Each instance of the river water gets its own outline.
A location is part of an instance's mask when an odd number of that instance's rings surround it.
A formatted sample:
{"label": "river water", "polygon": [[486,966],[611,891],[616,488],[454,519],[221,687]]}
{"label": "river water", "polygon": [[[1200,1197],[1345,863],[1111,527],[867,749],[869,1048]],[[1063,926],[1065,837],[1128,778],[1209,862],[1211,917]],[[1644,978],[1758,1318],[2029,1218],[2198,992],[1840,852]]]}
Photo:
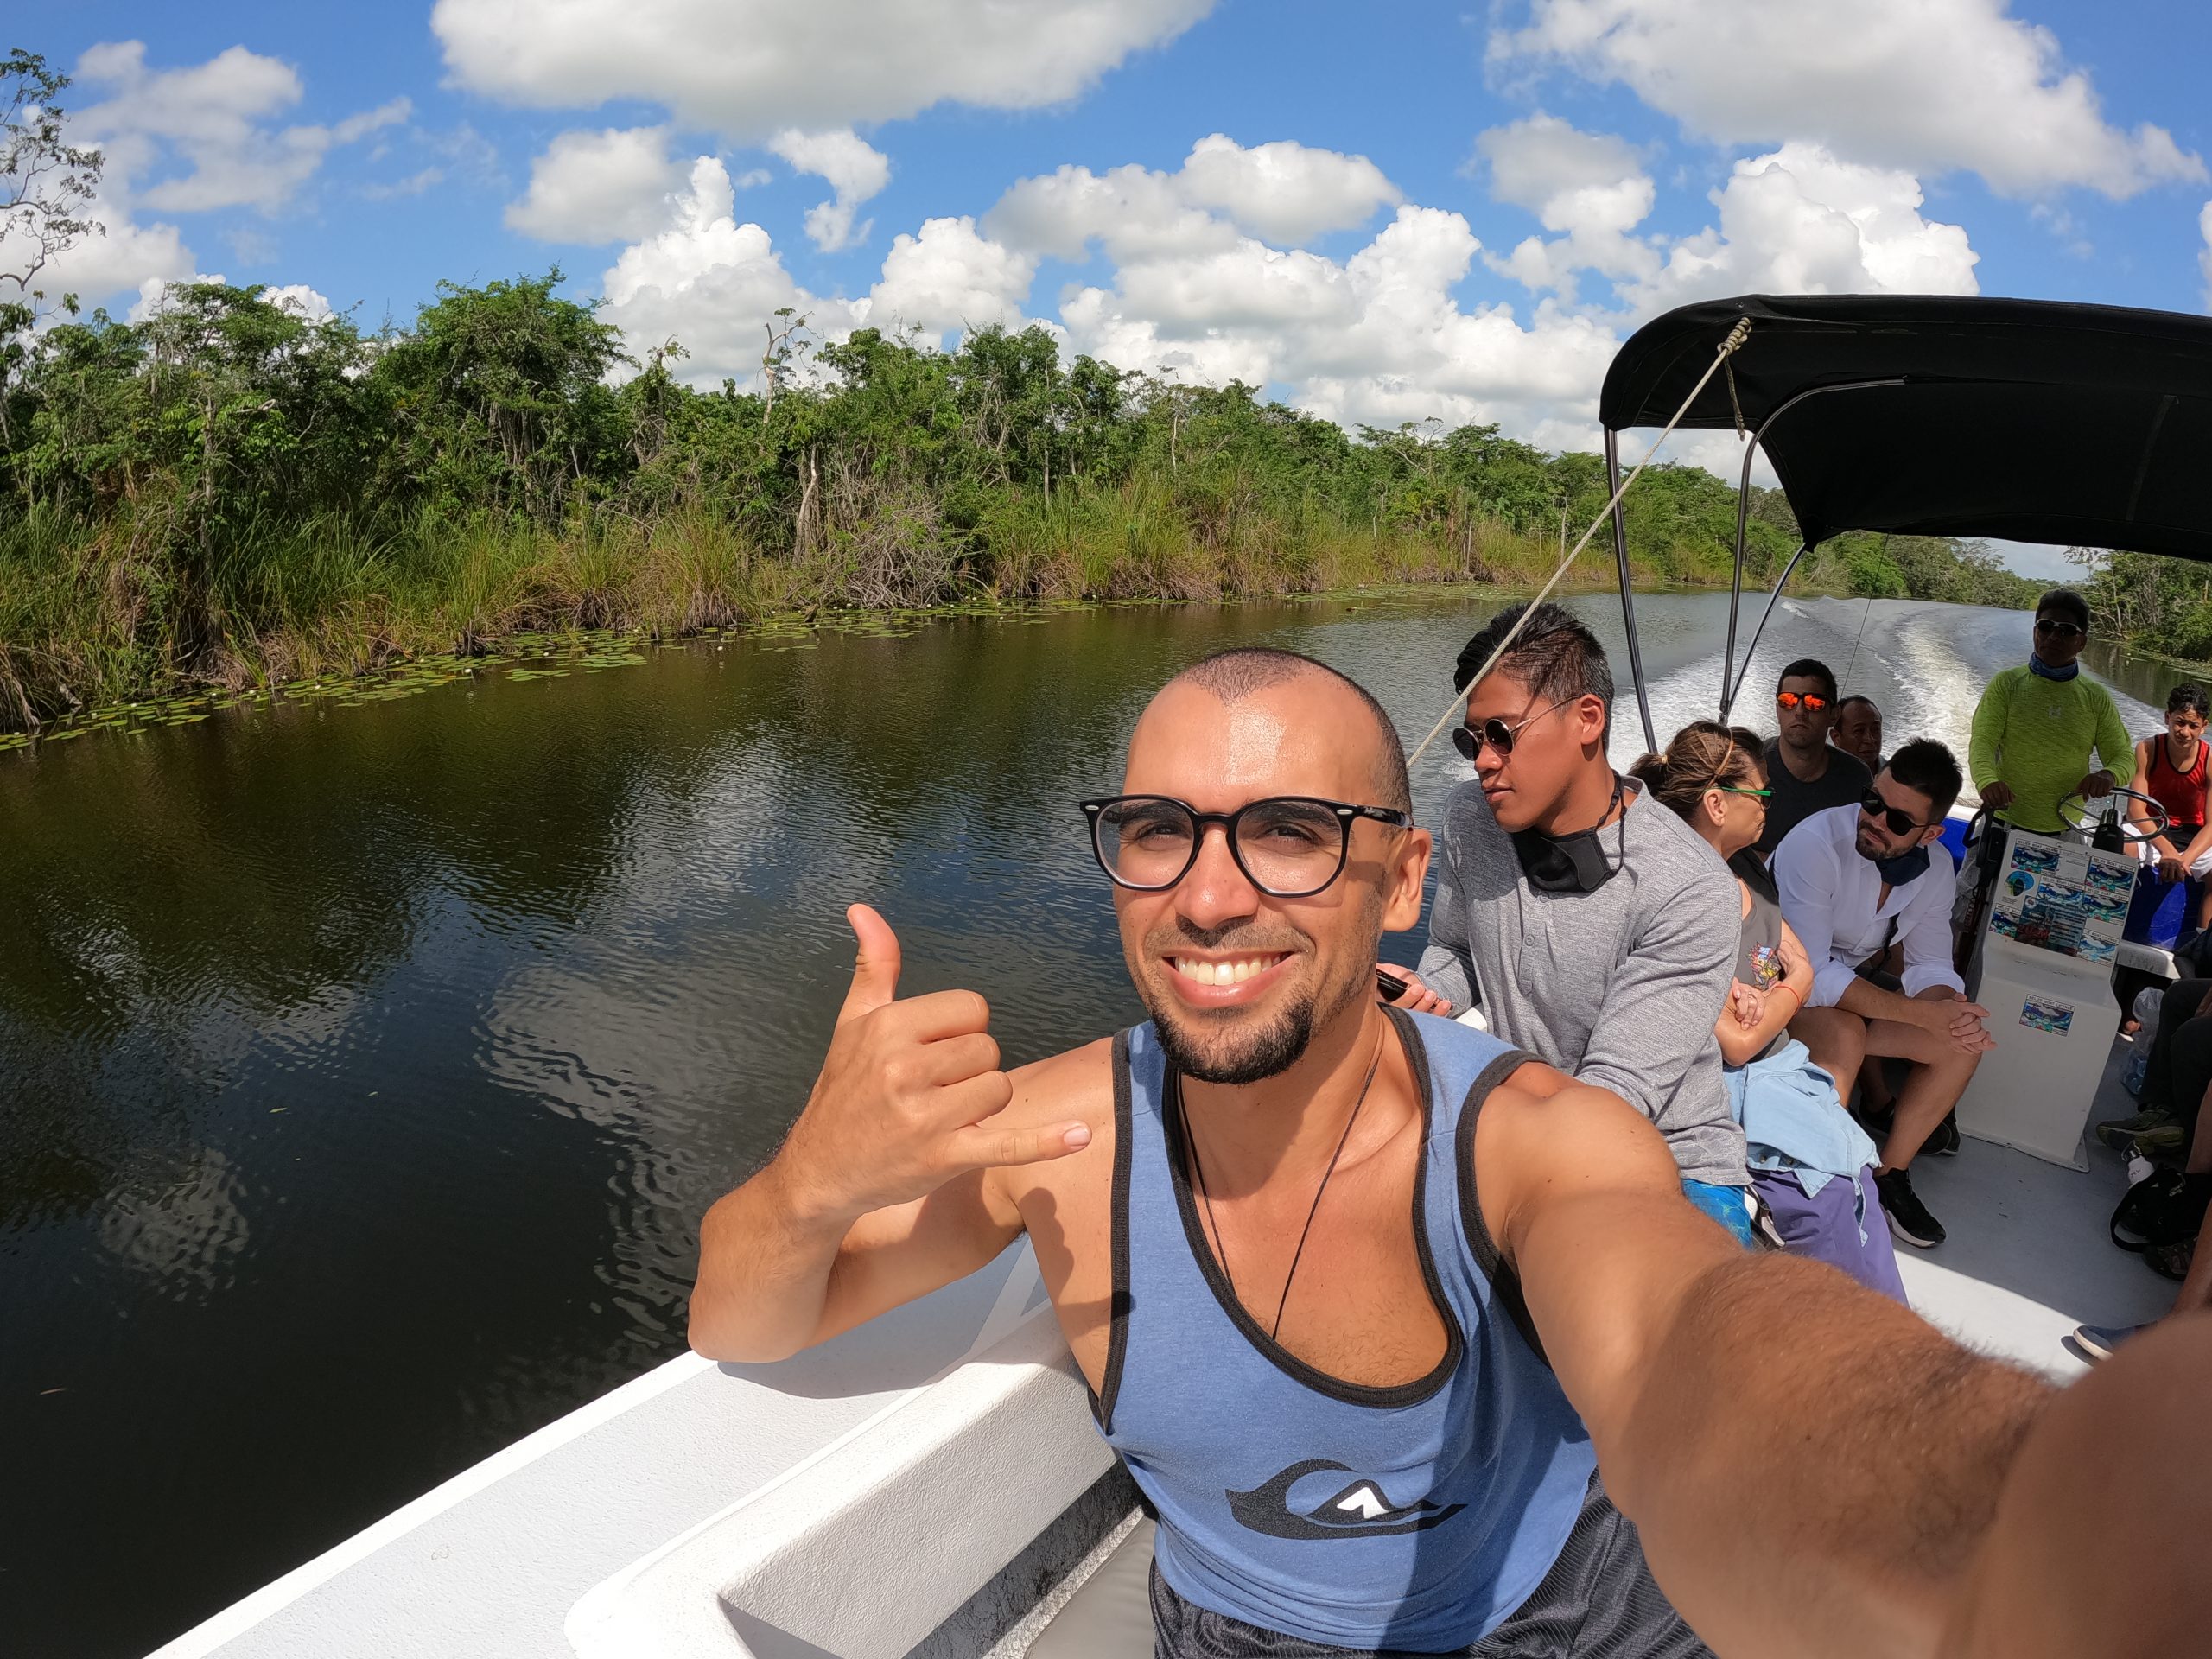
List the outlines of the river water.
{"label": "river water", "polygon": [[[645,666],[520,683],[491,675],[367,708],[296,703],[0,757],[0,1629],[10,1653],[134,1656],[481,1457],[679,1351],[700,1212],[768,1157],[810,1082],[850,963],[843,905],[866,897],[900,931],[912,990],[964,984],[987,994],[1010,1063],[1107,1031],[1136,1014],[1075,800],[1116,786],[1121,741],[1152,689],[1208,649],[1262,641],[1305,650],[1360,677],[1416,736],[1447,697],[1450,661],[1495,597],[1436,594],[1265,607],[1137,608],[932,626],[903,638],[701,643],[656,652]],[[1885,709],[1888,737],[1963,735],[1981,685],[2027,647],[2024,613],[1889,601],[1786,601],[1760,647],[1741,712],[1770,731],[1773,673],[1789,657],[1821,655]],[[1713,706],[1725,596],[1658,594],[1637,601],[1660,735]],[[2110,658],[2100,664],[2139,733],[2178,671]],[[1464,764],[1440,742],[1415,772],[1417,808],[1428,823]],[[1572,601],[1617,647],[1617,601]],[[1641,747],[1624,705],[1620,760]]]}

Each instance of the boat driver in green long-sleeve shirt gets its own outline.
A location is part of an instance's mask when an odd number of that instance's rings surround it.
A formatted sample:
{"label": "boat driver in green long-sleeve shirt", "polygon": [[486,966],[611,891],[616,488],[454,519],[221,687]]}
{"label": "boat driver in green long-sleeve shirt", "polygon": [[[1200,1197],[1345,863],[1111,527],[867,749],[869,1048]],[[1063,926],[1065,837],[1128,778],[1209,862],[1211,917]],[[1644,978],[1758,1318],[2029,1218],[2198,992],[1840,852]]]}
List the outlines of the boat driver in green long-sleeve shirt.
{"label": "boat driver in green long-sleeve shirt", "polygon": [[1973,719],[1968,770],[1982,801],[2013,828],[2042,834],[2056,834],[2065,829],[2056,808],[2069,795],[2095,799],[2127,783],[2133,773],[2133,745],[2107,688],[2081,673],[2078,657],[2087,642],[2089,620],[2086,601],[2075,592],[2061,588],[2044,593],[2037,605],[2032,652],[2028,664],[1999,671],[1985,689]]}

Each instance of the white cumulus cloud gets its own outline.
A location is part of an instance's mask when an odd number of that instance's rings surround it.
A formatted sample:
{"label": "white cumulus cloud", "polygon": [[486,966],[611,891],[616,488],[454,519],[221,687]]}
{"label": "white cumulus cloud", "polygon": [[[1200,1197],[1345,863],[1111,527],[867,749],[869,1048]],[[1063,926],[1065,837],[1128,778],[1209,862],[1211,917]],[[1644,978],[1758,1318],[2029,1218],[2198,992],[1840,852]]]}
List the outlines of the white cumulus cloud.
{"label": "white cumulus cloud", "polygon": [[[639,355],[673,335],[691,353],[684,371],[697,382],[759,385],[761,355],[780,309],[806,316],[814,336],[836,340],[861,325],[920,334],[928,344],[984,325],[1022,326],[1026,312],[1060,334],[1067,350],[1192,384],[1243,380],[1344,423],[1497,422],[1516,435],[1555,447],[1592,442],[1598,389],[1617,340],[1610,321],[1543,303],[1524,320],[1506,305],[1464,306],[1456,295],[1483,249],[1461,214],[1401,203],[1374,236],[1344,258],[1272,244],[1255,232],[1262,223],[1284,238],[1370,215],[1388,181],[1329,163],[1327,152],[1274,153],[1243,173],[1244,152],[1223,140],[1194,149],[1211,181],[1188,191],[1185,176],[1129,166],[1096,175],[1077,167],[1016,182],[984,220],[941,216],[896,238],[869,292],[850,300],[810,293],[791,276],[766,229],[739,220],[728,170],[715,157],[699,157],[665,226],[626,248],[603,277],[604,312]],[[1043,257],[1087,257],[1095,245],[1111,268],[1039,307],[1029,293]],[[1272,175],[1332,181],[1292,207],[1281,194],[1253,195],[1227,182]]]}
{"label": "white cumulus cloud", "polygon": [[942,101],[1000,109],[1034,109],[1072,99],[1135,52],[1173,39],[1208,13],[1214,0],[814,0],[800,7],[765,0],[564,0],[552,6],[525,0],[437,0],[430,21],[454,77],[469,89],[537,107],[591,106],[614,99],[643,99],[671,109],[683,124],[754,141],[786,128],[814,131],[910,116]]}
{"label": "white cumulus cloud", "polygon": [[[606,313],[641,353],[672,334],[689,346],[694,378],[758,385],[761,354],[779,309],[804,315],[817,337],[836,340],[868,325],[942,344],[951,333],[1036,317],[1058,332],[1068,351],[1189,384],[1243,381],[1349,426],[1484,423],[1551,448],[1593,444],[1598,392],[1623,330],[1668,305],[1733,291],[1974,291],[1975,256],[1961,227],[1927,219],[1914,175],[1843,161],[1819,144],[1798,142],[1740,162],[1712,196],[1716,222],[1688,238],[1648,231],[1656,192],[1639,149],[1541,114],[1483,134],[1478,163],[1495,196],[1534,215],[1547,234],[1531,239],[1548,296],[1528,309],[1475,301],[1463,292],[1486,250],[1461,213],[1402,201],[1364,245],[1342,255],[1294,245],[1363,221],[1399,194],[1364,160],[1285,144],[1247,149],[1218,135],[1200,142],[1179,169],[1068,168],[1015,181],[982,219],[938,216],[894,239],[872,289],[852,300],[810,293],[791,277],[766,229],[738,220],[728,170],[712,156],[697,160],[665,226],[626,249],[605,276]],[[1031,294],[1039,264],[1049,257],[1095,268],[1042,303]],[[1571,303],[1573,275],[1594,270],[1611,288],[1604,307]]]}
{"label": "white cumulus cloud", "polygon": [[1130,164],[1095,175],[1090,168],[1065,164],[1052,174],[1022,179],[1007,191],[985,218],[985,229],[997,240],[1075,264],[1085,260],[1095,240],[1116,261],[1172,252],[1185,253],[1231,246],[1239,238],[1233,225],[1183,199],[1175,176]]}
{"label": "white cumulus cloud", "polygon": [[[139,225],[111,200],[98,199],[80,213],[96,228],[53,259],[34,277],[32,285],[52,305],[73,294],[88,308],[145,285],[193,279],[199,270],[196,256],[173,224]],[[28,262],[29,245],[16,235],[0,235],[0,270],[20,271]]]}
{"label": "white cumulus cloud", "polygon": [[899,234],[884,262],[881,276],[866,302],[866,321],[891,332],[911,324],[934,336],[994,325],[1019,327],[1037,260],[981,236],[972,217],[926,219],[916,235]]}
{"label": "white cumulus cloud", "polygon": [[2208,311],[2212,311],[2212,202],[2207,202],[2200,212],[2198,222],[2200,233],[2205,244],[2198,257],[2200,272],[2205,283],[2204,301]]}
{"label": "white cumulus cloud", "polygon": [[295,283],[265,289],[261,296],[264,301],[289,312],[304,321],[317,322],[327,320],[336,314],[328,298],[310,286]]}
{"label": "white cumulus cloud", "polygon": [[[296,71],[280,60],[235,46],[200,64],[170,70],[149,67],[143,41],[97,44],[81,55],[73,73],[81,88],[106,95],[70,112],[66,136],[69,142],[99,148],[105,160],[97,196],[79,214],[98,227],[42,270],[35,281],[50,302],[74,292],[89,306],[136,293],[138,310],[168,284],[202,276],[197,257],[175,224],[144,217],[245,207],[274,215],[293,200],[334,150],[406,120],[411,106],[400,98],[331,124],[278,125],[275,118],[301,101],[304,89]],[[0,237],[0,268],[17,267],[22,251]]]}
{"label": "white cumulus cloud", "polygon": [[1065,296],[1060,313],[1074,347],[1122,367],[1215,384],[1232,379],[1283,389],[1295,404],[1346,423],[1497,422],[1517,435],[1550,444],[1587,444],[1593,427],[1597,390],[1616,342],[1605,323],[1542,306],[1526,326],[1506,307],[1462,308],[1453,291],[1471,270],[1482,245],[1461,214],[1406,204],[1370,243],[1342,262],[1306,251],[1277,250],[1221,224],[1212,237],[1189,236],[1180,247],[1154,243],[1122,262],[1112,285],[1084,285]]}
{"label": "white cumulus cloud", "polygon": [[1650,246],[1628,234],[1652,212],[1657,194],[1637,148],[1617,136],[1586,132],[1557,118],[1540,112],[1523,120],[1485,130],[1477,140],[1477,154],[1489,172],[1493,199],[1525,208],[1548,231],[1565,233],[1548,242],[1537,235],[1523,239],[1507,257],[1488,257],[1491,268],[1513,276],[1533,289],[1554,289],[1572,300],[1579,270],[1593,270],[1618,278],[1648,278],[1656,271],[1658,257]]}
{"label": "white cumulus cloud", "polygon": [[1489,57],[1499,71],[1558,63],[1599,82],[1621,84],[1698,136],[1731,145],[1813,141],[1843,156],[1927,177],[1959,168],[1978,174],[1998,193],[2024,197],[2078,186],[2123,199],[2161,182],[2205,178],[2203,163],[2155,124],[2124,130],[2107,120],[2087,73],[2067,67],[2055,35],[2008,14],[2006,0],[1858,0],[1851,5],[1774,4],[1772,0],[1530,0],[1524,22],[1493,33]]}
{"label": "white cumulus cloud", "polygon": [[1281,140],[1246,149],[1218,132],[1198,142],[1178,176],[1183,198],[1195,206],[1222,210],[1231,221],[1269,242],[1294,247],[1332,231],[1356,228],[1368,222],[1380,207],[1397,204],[1402,198],[1398,189],[1370,159]]}
{"label": "white cumulus cloud", "polygon": [[669,156],[666,126],[562,132],[533,162],[526,194],[505,208],[505,221],[511,229],[543,241],[590,245],[641,239],[664,226],[671,218],[670,197],[684,187],[683,170]]}
{"label": "white cumulus cloud", "polygon": [[1002,242],[1070,261],[1081,261],[1095,240],[1116,260],[1141,259],[1160,252],[1230,251],[1244,236],[1292,247],[1332,231],[1357,228],[1370,220],[1379,207],[1402,200],[1399,191],[1369,159],[1281,141],[1247,149],[1217,132],[1197,143],[1179,169],[1171,174],[1130,164],[1099,174],[1075,165],[1021,181],[1007,190],[986,219],[987,230]]}
{"label": "white cumulus cloud", "polygon": [[1910,174],[1840,161],[1819,143],[1789,143],[1772,153],[1738,162],[1727,183],[1713,194],[1719,223],[1674,244],[1656,276],[1623,289],[1623,297],[1643,315],[1693,300],[1746,291],[1783,293],[1889,292],[1970,294],[1977,292],[1976,255],[1962,226],[1923,218],[1922,187]]}
{"label": "white cumulus cloud", "polygon": [[747,385],[757,380],[766,342],[765,328],[779,308],[790,308],[809,317],[814,332],[826,338],[842,337],[855,324],[854,308],[846,302],[811,296],[791,279],[765,228],[734,217],[734,190],[726,167],[715,157],[702,156],[691,167],[688,188],[675,199],[668,226],[625,249],[603,278],[604,317],[621,328],[632,353],[641,354],[674,336],[690,351],[691,378],[711,385],[726,376]]}
{"label": "white cumulus cloud", "polygon": [[[81,56],[75,73],[80,84],[108,90],[110,97],[74,113],[72,135],[99,145],[106,157],[105,187],[112,194],[127,188],[143,206],[162,212],[194,212],[249,205],[270,214],[283,208],[320,167],[330,150],[405,120],[412,106],[402,97],[328,125],[272,126],[269,119],[299,102],[304,91],[296,70],[282,61],[235,46],[199,66],[171,70],[149,69],[143,41],[96,45]],[[183,172],[169,170],[176,161],[187,164]]]}
{"label": "white cumulus cloud", "polygon": [[714,385],[726,378],[757,387],[768,333],[785,327],[784,309],[807,318],[809,334],[820,340],[838,340],[865,324],[897,334],[918,331],[930,345],[942,345],[945,334],[994,325],[1020,327],[1037,258],[985,238],[971,217],[935,218],[896,238],[868,296],[850,300],[810,293],[790,275],[766,229],[735,217],[735,188],[721,160],[702,156],[692,165],[687,188],[673,199],[666,226],[624,250],[603,276],[604,317],[621,328],[632,354],[642,355],[673,336],[690,353],[684,372],[697,384]]}
{"label": "white cumulus cloud", "polygon": [[1656,191],[1637,149],[1618,137],[1584,131],[1541,113],[1480,134],[1476,148],[1495,198],[1530,211],[1554,238],[1528,237],[1506,257],[1484,256],[1491,269],[1572,302],[1581,272],[1595,271],[1612,280],[1613,300],[1635,321],[1681,303],[1738,292],[1975,292],[1977,257],[1962,226],[1927,219],[1920,181],[1910,172],[1845,161],[1818,143],[1796,142],[1736,162],[1726,183],[1709,194],[1719,222],[1679,239],[1637,232],[1653,210]]}
{"label": "white cumulus cloud", "polygon": [[798,172],[822,178],[832,187],[833,199],[810,208],[804,221],[810,238],[823,251],[837,251],[868,239],[873,222],[854,223],[858,208],[884,189],[891,178],[889,160],[848,128],[810,133],[788,128],[771,137],[766,147]]}

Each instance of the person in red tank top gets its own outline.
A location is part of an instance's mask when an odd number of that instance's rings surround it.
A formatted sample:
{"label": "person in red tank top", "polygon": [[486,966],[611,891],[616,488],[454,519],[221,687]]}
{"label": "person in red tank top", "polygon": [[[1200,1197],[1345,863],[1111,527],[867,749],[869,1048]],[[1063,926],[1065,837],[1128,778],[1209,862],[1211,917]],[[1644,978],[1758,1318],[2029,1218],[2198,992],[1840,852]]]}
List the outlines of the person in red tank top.
{"label": "person in red tank top", "polygon": [[[2212,924],[2212,884],[2201,880],[2212,872],[2212,832],[2207,829],[2207,789],[2212,751],[2204,740],[2209,702],[2204,688],[2186,682],[2173,688],[2166,702],[2166,733],[2141,739],[2136,746],[2137,776],[2144,791],[2156,798],[2167,812],[2166,831],[2147,843],[2148,853],[2157,860],[2161,880],[2191,880],[2196,890],[2190,907],[2190,925],[2199,931]],[[2147,812],[2135,816],[2137,828],[2147,830],[2152,823]]]}

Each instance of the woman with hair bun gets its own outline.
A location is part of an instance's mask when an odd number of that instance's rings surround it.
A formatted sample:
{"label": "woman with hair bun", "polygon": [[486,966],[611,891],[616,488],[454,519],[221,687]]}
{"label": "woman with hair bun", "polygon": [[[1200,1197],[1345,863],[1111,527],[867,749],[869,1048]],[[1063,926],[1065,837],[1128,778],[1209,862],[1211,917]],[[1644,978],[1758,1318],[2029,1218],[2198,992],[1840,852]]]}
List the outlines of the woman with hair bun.
{"label": "woman with hair bun", "polygon": [[1662,754],[1647,754],[1630,769],[1649,798],[1671,809],[1707,842],[1736,874],[1741,906],[1741,943],[1733,982],[1715,1027],[1732,1107],[1746,1135],[1752,1182],[1789,1251],[1827,1262],[1901,1303],[1907,1301],[1870,1173],[1878,1149],[1842,1107],[1840,1082],[1813,1065],[1806,1046],[1790,1037],[1787,1027],[1814,980],[1810,958],[1782,916],[1771,875],[1752,851],[1766,817],[1762,739],[1744,728],[1700,720],[1681,730]]}

